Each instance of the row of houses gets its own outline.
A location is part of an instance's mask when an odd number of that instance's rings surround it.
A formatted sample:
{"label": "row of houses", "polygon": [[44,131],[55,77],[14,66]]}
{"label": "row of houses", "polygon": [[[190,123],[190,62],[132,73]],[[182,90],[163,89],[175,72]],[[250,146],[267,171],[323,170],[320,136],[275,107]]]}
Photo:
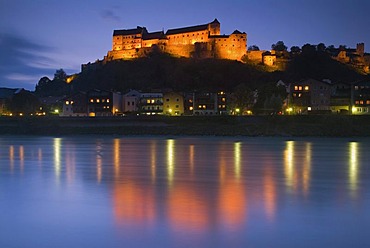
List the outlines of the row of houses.
{"label": "row of houses", "polygon": [[370,81],[363,81],[348,83],[333,83],[328,80],[321,81],[313,79],[308,79],[290,84],[287,88],[288,97],[286,101],[286,112],[292,114],[328,113],[349,114],[361,115],[366,114],[370,114]]}
{"label": "row of houses", "polygon": [[130,114],[136,114],[155,115],[160,114],[176,116],[185,115],[220,115],[227,114],[227,96],[225,92],[211,93],[190,93],[186,94],[174,92],[140,92],[136,90],[132,90],[125,94],[110,91],[94,89],[87,92],[80,92],[71,96],[64,98],[62,106],[61,116],[110,116]]}

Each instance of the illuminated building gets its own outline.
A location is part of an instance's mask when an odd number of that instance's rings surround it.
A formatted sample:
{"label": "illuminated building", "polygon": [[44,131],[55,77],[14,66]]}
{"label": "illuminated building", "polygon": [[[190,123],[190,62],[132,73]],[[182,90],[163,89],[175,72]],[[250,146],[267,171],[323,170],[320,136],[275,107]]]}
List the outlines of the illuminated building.
{"label": "illuminated building", "polygon": [[177,57],[213,58],[239,60],[246,54],[247,38],[246,33],[235,30],[231,35],[220,35],[220,22],[216,19],[210,23],[182,28],[170,29],[165,33],[162,31],[149,33],[146,28],[138,26],[137,28],[131,29],[113,30],[112,49],[103,60],[108,61],[120,59],[132,59],[145,56],[154,50],[156,50],[170,54]]}
{"label": "illuminated building", "polygon": [[177,116],[185,114],[184,113],[184,98],[181,94],[173,92],[167,92],[169,93],[165,93],[163,97],[163,113],[167,115],[177,115]]}
{"label": "illuminated building", "polygon": [[118,93],[109,91],[101,90],[92,90],[88,92],[87,93],[87,105],[88,115],[91,116],[109,116],[116,115],[120,113],[122,113],[122,95]]}
{"label": "illuminated building", "polygon": [[63,107],[62,112],[59,116],[87,116],[87,100],[86,93],[81,92],[70,96],[63,99]]}
{"label": "illuminated building", "polygon": [[139,109],[140,113],[149,115],[162,114],[163,114],[163,93],[141,93],[141,95],[139,105]]}
{"label": "illuminated building", "polygon": [[293,111],[295,113],[302,114],[306,114],[314,112],[325,112],[330,111],[331,84],[327,82],[310,79],[305,80],[293,83],[290,86],[290,101],[289,106]]}

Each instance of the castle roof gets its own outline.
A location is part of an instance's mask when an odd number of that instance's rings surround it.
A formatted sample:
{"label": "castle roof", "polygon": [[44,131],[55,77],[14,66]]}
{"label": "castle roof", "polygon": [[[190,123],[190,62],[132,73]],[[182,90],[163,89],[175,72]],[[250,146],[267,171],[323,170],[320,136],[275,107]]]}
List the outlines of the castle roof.
{"label": "castle roof", "polygon": [[145,35],[143,35],[143,40],[158,39],[164,39],[165,37],[164,32],[162,31],[158,31],[160,32],[145,33]]}
{"label": "castle roof", "polygon": [[170,35],[182,33],[195,32],[199,31],[203,31],[208,30],[208,25],[210,24],[204,24],[202,25],[192,26],[188,27],[173,29],[169,29],[166,33],[166,35]]}
{"label": "castle roof", "polygon": [[210,38],[228,38],[231,36],[227,35],[211,35]]}
{"label": "castle roof", "polygon": [[142,34],[143,30],[145,32],[147,32],[145,27],[142,27],[138,26],[137,28],[133,29],[114,30],[113,35],[113,36],[122,35],[127,35]]}
{"label": "castle roof", "polygon": [[245,32],[243,32],[243,33],[238,30],[236,30],[231,34],[245,34]]}
{"label": "castle roof", "polygon": [[210,24],[211,24],[215,23],[220,24],[220,23],[217,19],[216,17],[214,20],[214,21],[211,22]]}

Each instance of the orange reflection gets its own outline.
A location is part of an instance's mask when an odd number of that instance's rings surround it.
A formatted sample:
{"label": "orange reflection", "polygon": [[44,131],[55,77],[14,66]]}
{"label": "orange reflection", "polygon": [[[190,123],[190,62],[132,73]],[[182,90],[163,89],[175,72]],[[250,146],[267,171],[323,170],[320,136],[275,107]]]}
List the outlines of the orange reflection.
{"label": "orange reflection", "polygon": [[235,180],[230,180],[222,184],[220,189],[218,203],[218,209],[221,220],[225,225],[232,227],[236,227],[242,225],[245,221],[246,216],[247,212],[247,199],[245,189],[242,184],[241,184]]}
{"label": "orange reflection", "polygon": [[194,172],[194,145],[190,145],[189,148],[189,161],[191,173],[192,176]]}
{"label": "orange reflection", "polygon": [[273,221],[275,216],[276,208],[276,199],[277,201],[276,187],[274,179],[275,178],[273,174],[274,173],[271,167],[268,167],[265,172],[264,177],[264,197],[265,207],[267,218],[271,221]]}
{"label": "orange reflection", "polygon": [[24,146],[21,145],[19,148],[19,154],[20,164],[21,172],[23,172],[24,166]]}
{"label": "orange reflection", "polygon": [[151,158],[151,174],[152,182],[154,183],[156,179],[156,171],[157,155],[157,151],[156,142],[153,141],[151,144],[150,148]]}
{"label": "orange reflection", "polygon": [[118,139],[114,139],[114,172],[115,178],[117,178],[119,177],[120,169],[120,140]]}
{"label": "orange reflection", "polygon": [[113,191],[113,201],[115,218],[116,222],[120,225],[145,225],[153,223],[155,219],[156,210],[155,203],[155,197],[153,189],[138,185],[130,181],[130,182],[123,184],[116,184]]}
{"label": "orange reflection", "polygon": [[203,231],[207,228],[209,221],[209,216],[207,207],[203,197],[198,194],[195,188],[191,188],[183,186],[178,186],[172,190],[170,196],[169,194],[168,209],[169,219],[172,225],[177,229],[185,229],[193,231]]}
{"label": "orange reflection", "polygon": [[10,146],[9,149],[9,153],[10,163],[11,171],[13,171],[14,167],[14,146]]}

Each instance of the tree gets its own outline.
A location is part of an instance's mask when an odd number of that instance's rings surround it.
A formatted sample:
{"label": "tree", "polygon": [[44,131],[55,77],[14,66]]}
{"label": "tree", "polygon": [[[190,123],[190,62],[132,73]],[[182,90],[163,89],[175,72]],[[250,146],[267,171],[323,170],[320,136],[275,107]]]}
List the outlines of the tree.
{"label": "tree", "polygon": [[253,45],[248,47],[248,51],[260,51],[260,49],[257,45]]}
{"label": "tree", "polygon": [[54,80],[61,80],[65,81],[67,77],[67,75],[63,69],[59,69],[58,71],[57,69],[54,75]]}
{"label": "tree", "polygon": [[246,111],[252,105],[253,101],[253,93],[251,89],[244,84],[240,84],[235,87],[231,97],[230,106],[229,106],[232,110],[239,109],[240,113],[242,113]]}
{"label": "tree", "polygon": [[302,45],[302,54],[308,55],[312,55],[316,53],[316,47],[313,45],[307,43],[307,45],[306,43],[303,47]]}
{"label": "tree", "polygon": [[326,48],[326,47],[324,43],[319,43],[317,46],[317,51],[320,52],[325,52]]}
{"label": "tree", "polygon": [[292,46],[290,49],[291,54],[294,55],[299,55],[301,53],[301,49],[297,46]]}
{"label": "tree", "polygon": [[283,52],[281,51],[287,51],[287,45],[286,47],[283,41],[278,41],[276,44],[272,44],[271,46],[272,50]]}
{"label": "tree", "polygon": [[36,85],[35,87],[35,91],[41,91],[50,84],[51,80],[47,77],[45,76],[43,77],[42,77]]}

